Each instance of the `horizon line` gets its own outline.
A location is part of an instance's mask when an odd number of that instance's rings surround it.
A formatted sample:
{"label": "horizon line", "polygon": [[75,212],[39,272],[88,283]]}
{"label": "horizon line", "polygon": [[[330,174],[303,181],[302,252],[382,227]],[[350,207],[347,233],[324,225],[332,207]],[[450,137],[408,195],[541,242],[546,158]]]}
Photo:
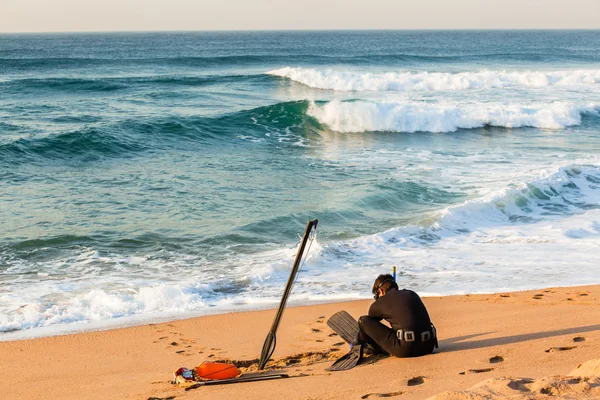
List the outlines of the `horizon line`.
{"label": "horizon line", "polygon": [[492,32],[527,31],[600,31],[600,28],[488,28],[417,28],[419,29],[412,28],[408,29],[398,28],[353,28],[323,29],[319,28],[295,29],[217,29],[195,30],[179,30],[163,29],[155,30],[100,30],[78,31],[0,31],[0,35],[15,35],[22,34],[26,35],[33,34],[93,34],[148,33],[238,33],[261,32],[265,33],[270,32],[387,32],[424,32],[447,31],[469,31]]}

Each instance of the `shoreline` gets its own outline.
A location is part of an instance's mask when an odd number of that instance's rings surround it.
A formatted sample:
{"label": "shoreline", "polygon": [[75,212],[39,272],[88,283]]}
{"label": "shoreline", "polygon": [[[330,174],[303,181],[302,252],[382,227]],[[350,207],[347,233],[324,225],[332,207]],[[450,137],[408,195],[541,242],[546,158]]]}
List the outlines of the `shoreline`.
{"label": "shoreline", "polygon": [[[484,379],[511,376],[538,378],[550,375],[565,375],[585,361],[600,356],[600,285],[593,285],[507,293],[428,297],[424,301],[439,332],[440,348],[432,355],[411,359],[384,358],[356,367],[350,371],[333,373],[324,370],[347,350],[331,332],[324,321],[335,312],[344,308],[355,317],[365,313],[372,300],[291,307],[285,311],[278,335],[277,347],[267,369],[286,369],[293,379],[208,387],[187,392],[182,388],[171,384],[172,372],[182,366],[193,367],[204,361],[230,359],[250,365],[258,356],[273,316],[273,310],[252,311],[213,315],[131,327],[0,343],[1,365],[0,393],[12,393],[14,398],[35,399],[44,397],[67,399],[147,399],[151,397],[185,399],[239,398],[258,399],[290,398],[357,399],[368,394],[391,394],[401,392],[399,399],[421,399],[446,391],[465,390]],[[492,363],[493,357],[500,357],[502,362]]]}
{"label": "shoreline", "polygon": [[[279,300],[275,302],[270,302],[266,305],[260,305],[243,309],[235,309],[221,308],[214,311],[207,309],[195,311],[172,311],[158,312],[152,315],[136,314],[116,318],[52,325],[40,327],[0,332],[0,343],[5,342],[40,339],[41,338],[80,334],[138,327],[146,325],[181,321],[215,315],[224,315],[240,313],[276,310],[279,304]],[[461,296],[491,295],[503,293],[517,293],[529,291],[543,290],[549,288],[545,286],[539,287],[534,286],[522,289],[506,290],[443,294],[419,293],[422,298],[447,298]],[[334,304],[366,301],[370,300],[371,296],[359,299],[355,298],[342,299],[289,301],[286,310],[292,308]],[[599,283],[583,284],[564,285],[550,288],[569,288],[584,287],[600,285]]]}

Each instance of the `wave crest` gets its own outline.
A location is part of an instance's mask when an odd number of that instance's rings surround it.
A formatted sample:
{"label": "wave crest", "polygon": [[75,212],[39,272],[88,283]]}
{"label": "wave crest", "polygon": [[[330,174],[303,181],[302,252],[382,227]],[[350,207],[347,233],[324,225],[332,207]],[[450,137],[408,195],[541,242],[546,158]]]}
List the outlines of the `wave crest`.
{"label": "wave crest", "polygon": [[485,70],[473,72],[448,73],[436,72],[398,72],[374,73],[347,71],[339,71],[327,69],[285,67],[280,69],[267,72],[267,74],[286,78],[313,88],[343,91],[434,91],[501,88],[514,87],[532,87],[592,85],[600,84],[600,70],[546,71],[491,71]]}
{"label": "wave crest", "polygon": [[459,129],[470,129],[491,126],[510,128],[530,127],[546,129],[557,129],[581,124],[582,114],[597,112],[598,104],[578,105],[565,102],[557,102],[546,104],[519,105],[489,104],[484,103],[461,105],[453,104],[399,101],[383,101],[379,102],[357,101],[344,102],[336,100],[322,105],[312,102],[308,110],[308,114],[335,131],[348,133],[353,132],[380,131],[403,132],[411,133],[418,132],[431,132],[436,133],[453,132]]}
{"label": "wave crest", "polygon": [[385,232],[352,240],[352,247],[360,248],[368,254],[376,254],[372,248],[383,242],[393,247],[418,246],[451,237],[465,235],[475,232],[493,236],[493,228],[520,225],[524,226],[541,221],[558,221],[574,215],[583,215],[587,212],[600,209],[600,165],[588,165],[570,164],[559,168],[549,175],[545,174],[536,179],[515,182],[503,188],[478,198],[467,200],[461,204],[449,206],[433,214],[425,221],[423,226],[405,226],[391,229]]}
{"label": "wave crest", "polygon": [[448,207],[441,214],[441,218],[435,223],[433,227],[457,230],[476,221],[479,228],[502,223],[522,221],[527,222],[559,216],[571,215],[598,208],[600,204],[600,167],[596,165],[569,165],[560,168],[553,174],[536,179],[511,185],[498,192],[492,193],[480,199],[468,201],[461,205]]}

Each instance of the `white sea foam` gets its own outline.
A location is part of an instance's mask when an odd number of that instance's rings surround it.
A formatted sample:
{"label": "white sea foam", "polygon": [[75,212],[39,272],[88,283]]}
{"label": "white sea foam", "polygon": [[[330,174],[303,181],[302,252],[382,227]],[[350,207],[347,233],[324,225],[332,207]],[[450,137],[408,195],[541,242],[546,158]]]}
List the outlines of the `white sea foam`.
{"label": "white sea foam", "polygon": [[[146,321],[157,316],[179,316],[191,312],[203,314],[236,310],[262,308],[276,305],[281,294],[280,282],[285,282],[297,249],[284,248],[241,258],[238,265],[229,268],[235,279],[218,274],[211,274],[198,267],[202,260],[197,257],[173,254],[173,259],[166,261],[153,255],[136,257],[108,256],[99,256],[96,251],[84,249],[67,260],[61,260],[60,265],[67,266],[74,276],[49,276],[53,279],[34,279],[29,282],[15,285],[7,291],[0,292],[0,333],[11,333],[7,339],[21,338],[14,331],[52,328],[48,332],[57,333],[73,331],[73,326],[92,326],[96,328],[104,326],[101,321]],[[37,268],[54,272],[58,269],[53,262],[35,264]],[[314,301],[315,292],[296,295],[295,301]],[[306,259],[313,259],[320,249],[319,243],[313,243]],[[112,275],[93,265],[114,265]],[[31,268],[31,264],[23,265],[12,266],[11,273]],[[143,276],[130,276],[132,270],[144,270]],[[89,280],[80,283],[81,275],[86,276]],[[36,276],[54,275],[37,272]],[[20,290],[25,283],[29,290]],[[0,340],[6,340],[7,336],[0,335]],[[344,300],[352,295],[343,295]]]}
{"label": "white sea foam", "polygon": [[596,85],[600,84],[600,69],[582,70],[548,71],[490,71],[486,70],[470,72],[449,73],[441,72],[393,72],[381,73],[346,71],[326,69],[284,67],[279,69],[267,72],[268,74],[287,78],[313,88],[343,91],[436,91],[520,87],[539,88],[551,86],[567,86]]}
{"label": "white sea foam", "polygon": [[[23,304],[9,314],[0,314],[0,332],[41,327],[46,327],[51,325],[104,320],[139,314],[148,314],[159,311],[176,311],[195,310],[206,307],[199,285],[168,285],[163,284],[150,287],[145,287],[129,290],[129,293],[121,291],[109,292],[99,289],[92,289],[81,294],[69,293],[61,293],[68,298],[50,303],[34,302]],[[7,295],[3,300],[9,305],[10,299]],[[206,292],[207,288],[201,288]]]}
{"label": "white sea foam", "polygon": [[581,124],[582,114],[588,112],[597,112],[598,104],[576,104],[568,102],[521,104],[477,103],[472,104],[415,102],[407,101],[344,101],[334,100],[322,105],[312,102],[308,110],[308,114],[335,131],[342,132],[386,131],[399,132],[451,132],[461,129],[469,129],[487,126],[493,126],[510,128],[529,127],[548,129],[557,129]]}

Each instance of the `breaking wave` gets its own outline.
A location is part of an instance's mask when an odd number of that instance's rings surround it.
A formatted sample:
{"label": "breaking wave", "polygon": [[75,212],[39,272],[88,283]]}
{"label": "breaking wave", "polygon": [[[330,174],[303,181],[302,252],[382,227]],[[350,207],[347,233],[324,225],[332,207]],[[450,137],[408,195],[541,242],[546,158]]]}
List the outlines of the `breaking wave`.
{"label": "breaking wave", "polygon": [[381,243],[393,247],[418,246],[430,244],[445,237],[468,234],[475,231],[483,232],[512,225],[521,225],[525,226],[543,221],[565,218],[600,209],[600,165],[568,165],[558,168],[555,172],[529,181],[515,182],[503,188],[480,197],[465,201],[461,204],[449,206],[432,214],[418,226],[414,225],[394,228],[382,233],[362,237],[351,241],[351,246],[345,243],[340,247],[350,247],[371,254],[381,254]]}
{"label": "breaking wave", "polygon": [[600,208],[600,167],[596,165],[571,165],[559,168],[552,174],[525,182],[515,183],[497,192],[492,193],[480,199],[470,200],[459,206],[452,206],[445,209],[433,226],[437,229],[443,228],[453,231],[459,231],[471,225],[477,228],[500,224],[516,222],[533,222],[555,216],[563,216],[581,213],[587,210]]}
{"label": "breaking wave", "polygon": [[322,105],[312,102],[308,110],[308,114],[335,131],[342,132],[388,131],[395,132],[453,132],[459,129],[470,129],[491,126],[510,128],[530,127],[548,129],[558,129],[581,124],[582,115],[586,113],[597,113],[599,105],[593,104],[581,105],[564,102],[556,102],[545,104],[508,104],[480,103],[463,105],[448,103],[433,104],[424,102],[392,101],[371,102],[367,101],[341,101],[335,100]]}
{"label": "breaking wave", "polygon": [[438,72],[397,72],[375,73],[294,67],[287,67],[267,72],[267,74],[286,78],[313,88],[343,91],[434,91],[522,87],[539,88],[551,86],[565,86],[596,85],[600,84],[600,70],[536,71],[491,71],[485,70],[474,72],[446,73]]}

